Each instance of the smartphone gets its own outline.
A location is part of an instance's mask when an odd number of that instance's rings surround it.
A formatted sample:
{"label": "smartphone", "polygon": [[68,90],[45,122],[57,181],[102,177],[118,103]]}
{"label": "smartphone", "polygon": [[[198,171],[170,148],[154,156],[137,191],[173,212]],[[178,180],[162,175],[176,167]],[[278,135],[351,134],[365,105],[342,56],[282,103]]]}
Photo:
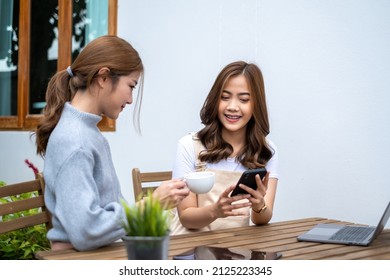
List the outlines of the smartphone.
{"label": "smartphone", "polygon": [[255,179],[255,175],[259,174],[261,179],[263,179],[268,171],[264,168],[259,168],[257,169],[253,169],[245,171],[241,176],[235,188],[230,195],[231,197],[240,194],[247,194],[247,192],[239,187],[239,184],[243,184],[255,190],[257,189],[257,185]]}

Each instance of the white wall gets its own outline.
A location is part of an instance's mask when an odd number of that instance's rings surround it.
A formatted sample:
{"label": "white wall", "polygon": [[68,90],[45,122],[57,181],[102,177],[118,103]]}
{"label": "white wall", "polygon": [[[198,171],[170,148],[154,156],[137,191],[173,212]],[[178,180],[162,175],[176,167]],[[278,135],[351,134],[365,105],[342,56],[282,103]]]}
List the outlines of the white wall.
{"label": "white wall", "polygon": [[[390,158],[390,16],[390,0],[333,0],[329,1],[309,0],[244,1],[222,0],[152,1],[119,0],[118,35],[130,41],[139,52],[146,66],[142,126],[142,136],[137,135],[132,127],[132,111],[128,108],[118,119],[116,133],[105,133],[111,145],[114,163],[126,197],[132,201],[131,168],[137,166],[144,170],[171,169],[177,141],[183,134],[200,129],[199,110],[216,76],[224,65],[239,59],[257,63],[264,73],[272,131],[270,137],[278,147],[280,159],[280,178],[273,221],[318,216],[375,225],[390,198],[389,162]],[[28,157],[42,169],[43,161],[34,155],[34,146],[26,132],[0,132],[1,155],[0,168],[0,180],[11,182],[31,177],[33,173],[24,166],[23,160]]]}

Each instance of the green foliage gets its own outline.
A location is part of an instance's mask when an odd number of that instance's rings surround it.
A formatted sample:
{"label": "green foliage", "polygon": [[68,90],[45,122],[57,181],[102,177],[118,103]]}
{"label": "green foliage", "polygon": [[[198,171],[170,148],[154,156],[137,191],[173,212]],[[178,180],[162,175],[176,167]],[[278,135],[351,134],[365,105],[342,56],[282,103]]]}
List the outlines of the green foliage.
{"label": "green foliage", "polygon": [[[42,224],[14,231],[0,235],[0,259],[34,259],[35,252],[50,249],[50,243],[46,236],[46,226]],[[42,211],[38,208],[19,212],[19,213],[10,214],[0,217],[1,221],[7,221],[19,217],[27,216]],[[35,197],[38,192],[32,192],[4,198],[0,198],[0,204]],[[0,187],[6,184],[0,180]]]}
{"label": "green foliage", "polygon": [[122,202],[125,212],[126,216],[126,220],[123,222],[123,226],[128,236],[163,236],[167,234],[169,230],[169,213],[165,211],[159,200],[157,198],[153,197],[152,192],[148,192],[147,196],[136,204],[132,206],[127,205],[125,202]]}

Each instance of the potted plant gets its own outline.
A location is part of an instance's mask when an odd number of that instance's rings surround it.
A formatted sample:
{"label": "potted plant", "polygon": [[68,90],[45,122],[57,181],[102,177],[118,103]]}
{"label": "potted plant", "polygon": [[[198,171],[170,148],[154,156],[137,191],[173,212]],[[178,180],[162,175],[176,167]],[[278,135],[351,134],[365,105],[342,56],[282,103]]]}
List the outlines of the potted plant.
{"label": "potted plant", "polygon": [[122,202],[125,212],[125,221],[123,221],[123,226],[126,232],[126,236],[123,237],[127,251],[128,259],[139,260],[160,260],[168,258],[169,238],[169,213],[165,211],[163,206],[158,199],[153,196],[151,192],[148,192],[147,196],[140,200],[135,205],[131,206],[124,202]]}

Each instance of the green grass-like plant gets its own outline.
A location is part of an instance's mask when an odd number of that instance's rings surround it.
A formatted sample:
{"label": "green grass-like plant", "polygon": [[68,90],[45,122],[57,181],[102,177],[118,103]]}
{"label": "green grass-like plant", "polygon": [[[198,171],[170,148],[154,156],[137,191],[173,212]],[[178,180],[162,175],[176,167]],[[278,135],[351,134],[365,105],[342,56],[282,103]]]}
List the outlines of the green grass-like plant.
{"label": "green grass-like plant", "polygon": [[128,236],[163,236],[168,234],[169,230],[169,213],[164,210],[164,206],[161,204],[159,199],[155,198],[152,194],[152,192],[148,192],[146,197],[138,201],[134,206],[129,206],[126,202],[122,201],[126,216],[126,220],[123,222],[123,226]]}
{"label": "green grass-like plant", "polygon": [[[50,243],[46,236],[47,231],[46,226],[44,224],[13,231],[0,235],[0,259],[34,259],[35,252],[50,249]],[[0,198],[0,204],[35,197],[38,192],[32,192],[4,198]],[[41,211],[40,208],[23,211],[18,213],[5,215],[0,218],[3,221],[7,221],[19,217],[27,216]],[[0,187],[6,185],[4,182],[0,181]]]}

